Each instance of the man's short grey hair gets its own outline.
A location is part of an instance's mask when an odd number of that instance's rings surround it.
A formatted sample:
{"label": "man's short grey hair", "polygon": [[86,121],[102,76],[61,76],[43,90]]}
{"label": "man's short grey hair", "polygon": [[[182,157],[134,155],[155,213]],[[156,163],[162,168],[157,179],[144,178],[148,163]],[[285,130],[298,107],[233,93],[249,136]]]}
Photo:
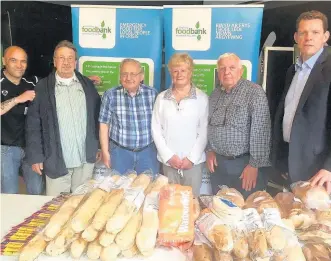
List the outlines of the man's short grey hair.
{"label": "man's short grey hair", "polygon": [[220,55],[217,61],[217,64],[219,64],[220,60],[230,57],[231,57],[235,58],[239,60],[239,65],[242,66],[242,64],[241,60],[238,55],[237,55],[234,53],[225,53],[221,55]]}
{"label": "man's short grey hair", "polygon": [[54,50],[54,57],[56,57],[56,52],[59,48],[66,47],[73,50],[75,53],[75,58],[77,61],[77,50],[73,43],[67,40],[63,40],[59,42],[56,46]]}
{"label": "man's short grey hair", "polygon": [[123,68],[124,64],[128,63],[132,63],[136,64],[139,68],[139,72],[142,72],[140,73],[144,72],[144,70],[139,61],[131,58],[126,58],[125,60],[124,58],[120,64],[120,73],[122,70],[122,66]]}

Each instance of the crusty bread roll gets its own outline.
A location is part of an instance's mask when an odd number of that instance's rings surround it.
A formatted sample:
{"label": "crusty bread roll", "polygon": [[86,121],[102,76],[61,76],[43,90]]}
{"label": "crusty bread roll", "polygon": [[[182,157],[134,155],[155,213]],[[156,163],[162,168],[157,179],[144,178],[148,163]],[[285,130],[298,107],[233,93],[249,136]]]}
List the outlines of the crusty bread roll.
{"label": "crusty bread roll", "polygon": [[252,254],[257,258],[263,258],[267,256],[268,250],[267,241],[265,233],[263,229],[258,229],[249,234],[248,241]]}
{"label": "crusty bread roll", "polygon": [[294,199],[295,197],[293,193],[289,192],[281,192],[277,194],[274,199],[276,202],[279,208],[281,215],[281,217],[287,219],[293,206]]}
{"label": "crusty bread roll", "polygon": [[245,209],[250,208],[255,208],[258,212],[260,215],[263,211],[263,209],[268,208],[273,208],[278,209],[278,206],[276,202],[271,196],[270,194],[264,191],[258,191],[256,192],[251,194],[246,200],[245,207],[244,206]]}
{"label": "crusty bread roll", "polygon": [[331,206],[330,201],[330,197],[326,190],[323,186],[316,186],[312,187],[310,182],[306,182],[300,181],[291,185],[291,188],[293,192],[296,197],[302,200],[306,207],[310,209],[325,210],[329,209]]}
{"label": "crusty bread roll", "polygon": [[242,208],[244,207],[245,201],[241,193],[237,190],[233,188],[229,188],[226,186],[222,186],[216,195],[226,199],[230,201],[239,207]]}
{"label": "crusty bread roll", "polygon": [[211,240],[217,250],[218,249],[219,251],[230,252],[233,248],[233,244],[234,246],[232,234],[230,227],[229,227],[225,225],[217,225],[213,227],[213,228],[209,233],[209,237],[207,237]]}
{"label": "crusty bread roll", "polygon": [[331,207],[330,209],[323,211],[317,210],[316,213],[317,222],[320,224],[321,224],[331,227]]}
{"label": "crusty bread roll", "polygon": [[308,209],[292,209],[290,212],[289,219],[292,221],[295,228],[296,229],[305,229],[307,228],[316,222],[316,218],[314,212]]}
{"label": "crusty bread roll", "polygon": [[232,232],[234,241],[233,254],[236,258],[240,258],[241,259],[247,257],[249,253],[249,248],[246,236],[242,233],[236,232],[234,231]]}

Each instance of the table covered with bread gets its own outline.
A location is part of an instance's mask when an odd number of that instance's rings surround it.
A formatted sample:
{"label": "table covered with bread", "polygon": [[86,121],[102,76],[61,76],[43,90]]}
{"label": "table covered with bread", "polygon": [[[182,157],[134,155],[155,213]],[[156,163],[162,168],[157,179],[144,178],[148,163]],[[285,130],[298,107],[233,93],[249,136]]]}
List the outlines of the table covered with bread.
{"label": "table covered with bread", "polygon": [[[163,175],[152,176],[147,173],[140,174],[132,173],[123,176],[112,175],[101,180],[89,180],[72,194],[64,194],[54,198],[34,195],[34,208],[22,212],[23,217],[8,221],[2,231],[1,260],[18,260],[22,261],[78,259],[107,261],[118,260],[149,260],[244,261],[320,261],[331,260],[331,204],[330,197],[323,187],[311,187],[310,182],[298,182],[292,185],[292,191],[279,193],[274,197],[264,191],[259,191],[252,194],[245,200],[237,190],[222,185],[217,195],[202,195],[198,198],[193,198],[191,187],[168,183],[168,179]],[[13,203],[5,202],[7,208],[15,208],[18,216],[20,204],[27,204],[31,201]],[[10,220],[2,203],[2,218]],[[2,202],[10,195],[1,195]],[[32,196],[12,195],[27,198]]]}

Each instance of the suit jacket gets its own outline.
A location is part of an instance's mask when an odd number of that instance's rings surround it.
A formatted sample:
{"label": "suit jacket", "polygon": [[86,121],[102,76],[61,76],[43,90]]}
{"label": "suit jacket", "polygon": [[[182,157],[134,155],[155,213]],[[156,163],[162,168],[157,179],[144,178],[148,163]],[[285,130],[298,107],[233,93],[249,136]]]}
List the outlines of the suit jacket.
{"label": "suit jacket", "polygon": [[295,73],[295,64],[288,69],[286,77],[285,88],[276,112],[273,131],[272,152],[271,156],[274,167],[278,170],[284,172],[288,172],[292,183],[301,180],[308,180],[313,176],[321,169],[326,169],[331,171],[331,56],[325,48],[313,67],[305,85],[295,114],[291,130],[290,143],[284,142],[282,126],[284,111],[285,99]]}

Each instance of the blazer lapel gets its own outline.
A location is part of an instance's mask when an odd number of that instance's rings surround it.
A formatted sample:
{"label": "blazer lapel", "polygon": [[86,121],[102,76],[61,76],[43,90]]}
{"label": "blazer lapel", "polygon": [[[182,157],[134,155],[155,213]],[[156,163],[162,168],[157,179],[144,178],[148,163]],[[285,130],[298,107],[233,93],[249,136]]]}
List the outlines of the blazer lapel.
{"label": "blazer lapel", "polygon": [[298,104],[296,112],[297,111],[301,111],[311,92],[318,80],[322,78],[322,76],[323,64],[327,56],[327,52],[325,49],[319,58],[316,62],[308,78],[304,88]]}

